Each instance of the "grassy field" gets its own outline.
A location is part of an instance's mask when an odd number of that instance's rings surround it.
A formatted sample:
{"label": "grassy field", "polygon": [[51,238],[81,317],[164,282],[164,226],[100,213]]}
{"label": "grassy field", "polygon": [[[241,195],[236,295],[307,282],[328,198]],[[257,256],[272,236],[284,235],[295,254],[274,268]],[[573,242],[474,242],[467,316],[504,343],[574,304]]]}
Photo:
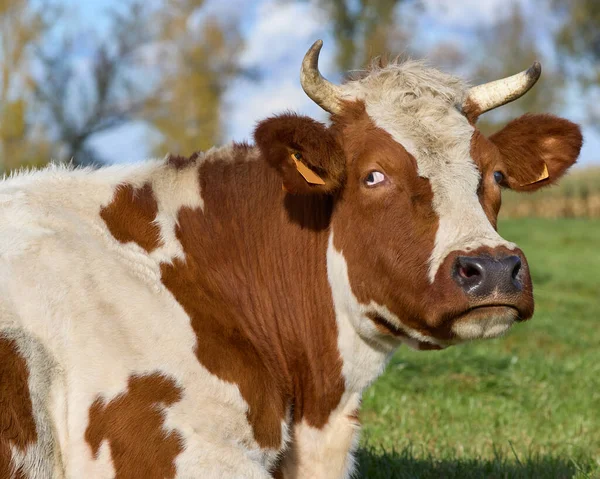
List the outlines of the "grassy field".
{"label": "grassy field", "polygon": [[505,238],[518,242],[527,255],[532,272],[537,311],[530,322],[516,326],[506,337],[486,342],[477,342],[437,352],[418,352],[402,348],[396,354],[383,377],[366,393],[361,418],[364,424],[362,446],[359,458],[359,477],[381,478],[600,478],[600,221],[573,219],[515,219],[502,221],[499,229]]}

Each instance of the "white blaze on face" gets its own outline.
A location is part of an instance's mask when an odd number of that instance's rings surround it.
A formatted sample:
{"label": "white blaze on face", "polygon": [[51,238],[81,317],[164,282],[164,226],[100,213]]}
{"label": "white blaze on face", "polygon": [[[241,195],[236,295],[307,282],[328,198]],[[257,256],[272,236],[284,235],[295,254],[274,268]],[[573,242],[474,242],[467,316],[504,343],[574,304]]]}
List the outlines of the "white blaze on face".
{"label": "white blaze on face", "polygon": [[[495,230],[487,217],[479,200],[477,192],[482,176],[470,154],[470,144],[474,129],[456,109],[449,109],[445,117],[437,118],[436,122],[441,130],[452,136],[454,141],[449,141],[441,151],[430,151],[416,139],[407,142],[409,146],[404,148],[417,160],[419,176],[429,179],[433,194],[433,208],[437,215],[439,223],[433,250],[430,259],[429,278],[432,283],[438,270],[447,255],[454,251],[469,251],[484,246],[492,248],[503,245],[512,250],[516,246],[504,240]],[[402,132],[390,132],[397,141],[402,142]]]}
{"label": "white blaze on face", "polygon": [[477,192],[481,174],[470,154],[471,141],[474,129],[459,109],[465,95],[466,85],[459,79],[424,66],[421,62],[408,61],[400,64],[394,64],[372,72],[365,78],[347,83],[342,87],[348,99],[363,100],[368,114],[375,124],[386,131],[416,159],[419,176],[429,179],[433,194],[433,208],[439,218],[439,223],[429,267],[429,280],[433,282],[438,269],[450,252],[459,250],[468,251],[483,246],[491,247],[504,246],[513,250],[515,245],[504,240],[494,229],[480,204]]}

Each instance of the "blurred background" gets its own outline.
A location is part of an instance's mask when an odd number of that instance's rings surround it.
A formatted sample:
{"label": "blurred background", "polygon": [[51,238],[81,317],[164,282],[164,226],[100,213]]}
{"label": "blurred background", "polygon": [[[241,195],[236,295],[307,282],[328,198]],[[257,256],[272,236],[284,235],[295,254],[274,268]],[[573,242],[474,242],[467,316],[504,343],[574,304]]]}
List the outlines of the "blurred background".
{"label": "blurred background", "polygon": [[500,233],[523,246],[531,266],[537,306],[534,320],[518,327],[507,338],[471,344],[438,352],[420,353],[401,348],[384,375],[365,395],[363,412],[364,434],[359,457],[362,477],[505,477],[515,478],[600,477],[600,253],[600,154],[600,3],[596,0],[159,0],[135,1],[127,0],[0,0],[0,172],[6,173],[24,166],[41,166],[51,160],[82,165],[131,162],[172,153],[186,154],[231,140],[250,140],[256,121],[289,109],[326,121],[325,114],[304,95],[299,83],[300,62],[308,47],[318,38],[325,40],[320,69],[331,81],[341,81],[343,72],[364,67],[372,57],[386,53],[428,58],[432,65],[460,75],[476,84],[519,72],[538,59],[544,65],[541,81],[523,98],[482,117],[479,127],[489,133],[525,111],[557,113],[583,125],[585,143],[579,163],[560,185],[529,195],[503,194]]}
{"label": "blurred background", "polygon": [[527,96],[484,117],[479,124],[487,133],[525,111],[558,113],[584,125],[585,143],[577,171],[562,186],[516,202],[509,193],[502,213],[506,216],[573,216],[600,217],[600,90],[598,86],[600,50],[600,3],[594,0],[365,0],[69,0],[0,0],[0,173],[26,166],[40,166],[51,160],[83,165],[137,161],[150,157],[162,157],[168,152],[187,155],[230,140],[250,139],[254,124],[268,115],[290,109],[324,120],[326,115],[305,96],[299,85],[299,66],[304,53],[317,37],[325,40],[321,69],[332,81],[340,81],[344,72],[365,66],[372,57],[388,53],[429,59],[432,64],[478,84],[523,70],[537,59],[543,63],[543,78]]}
{"label": "blurred background", "polygon": [[225,141],[249,139],[256,120],[289,108],[323,119],[326,115],[305,96],[300,87],[298,71],[303,54],[316,38],[325,39],[321,70],[333,81],[339,81],[343,72],[362,67],[374,56],[389,53],[429,58],[434,65],[478,83],[521,71],[537,58],[543,63],[543,78],[530,94],[483,119],[484,128],[491,128],[526,111],[544,111],[562,114],[585,125],[586,144],[580,162],[583,167],[600,164],[599,98],[600,4],[593,0],[467,0],[459,2],[440,0],[153,0],[141,2],[129,0],[0,0],[0,55],[2,71],[0,82],[0,167],[5,171],[29,164],[40,165],[51,159],[79,164],[126,162],[172,153],[188,154]]}

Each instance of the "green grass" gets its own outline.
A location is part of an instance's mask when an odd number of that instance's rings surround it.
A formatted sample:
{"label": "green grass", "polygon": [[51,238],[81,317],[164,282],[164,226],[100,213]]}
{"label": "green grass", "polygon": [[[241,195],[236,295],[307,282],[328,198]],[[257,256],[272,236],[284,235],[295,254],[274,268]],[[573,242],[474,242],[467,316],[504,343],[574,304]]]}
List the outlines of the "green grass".
{"label": "green grass", "polygon": [[527,255],[533,277],[537,311],[530,322],[516,326],[506,337],[495,340],[476,342],[437,352],[418,352],[402,347],[393,358],[385,374],[365,393],[362,413],[363,429],[362,448],[359,453],[359,477],[380,478],[600,478],[600,222],[575,219],[546,220],[540,219],[504,220],[499,227],[503,236],[518,243]]}

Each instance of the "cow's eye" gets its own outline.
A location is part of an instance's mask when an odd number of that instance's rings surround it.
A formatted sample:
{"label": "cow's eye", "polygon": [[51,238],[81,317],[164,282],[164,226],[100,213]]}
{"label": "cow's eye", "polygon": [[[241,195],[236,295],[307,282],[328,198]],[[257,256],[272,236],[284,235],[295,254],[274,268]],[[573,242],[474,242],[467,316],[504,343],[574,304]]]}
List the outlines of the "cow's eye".
{"label": "cow's eye", "polygon": [[386,178],[384,174],[378,171],[371,171],[366,177],[364,181],[366,186],[370,187],[374,186],[383,182]]}
{"label": "cow's eye", "polygon": [[495,179],[496,183],[501,184],[504,180],[504,175],[503,173],[499,171],[495,171],[494,174],[494,181]]}

